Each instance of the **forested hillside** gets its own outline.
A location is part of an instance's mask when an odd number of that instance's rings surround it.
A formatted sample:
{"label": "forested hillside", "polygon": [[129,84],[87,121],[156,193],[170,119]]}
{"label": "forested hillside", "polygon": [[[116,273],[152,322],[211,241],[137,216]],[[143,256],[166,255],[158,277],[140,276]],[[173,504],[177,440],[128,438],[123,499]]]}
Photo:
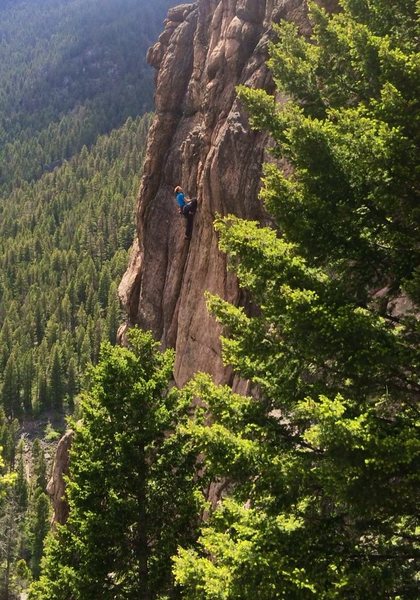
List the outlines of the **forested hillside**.
{"label": "forested hillside", "polygon": [[[3,374],[0,408],[0,472],[6,474],[0,481],[0,594],[8,592],[10,598],[27,585],[32,576],[38,577],[44,538],[49,529],[51,511],[46,486],[58,434],[44,420],[35,428],[43,440],[21,439],[21,420],[47,413],[52,420],[63,423],[62,410],[71,411],[88,364],[97,360],[101,341],[114,341],[121,317],[116,287],[126,266],[134,232],[134,200],[139,182],[150,115],[127,120],[123,127],[99,139],[90,151],[85,146],[78,155],[35,183],[27,183],[3,199],[0,211],[0,362]],[[48,450],[48,465],[44,454],[44,449]]]}
{"label": "forested hillside", "polygon": [[152,3],[147,0],[19,0],[0,4],[0,190],[8,190],[24,181],[31,181],[80,150],[82,146],[92,144],[98,135],[119,126],[130,116],[135,116],[152,109],[152,71],[146,64],[145,57],[148,46],[156,39],[168,7],[176,2],[169,0],[157,0]]}
{"label": "forested hillside", "polygon": [[[153,91],[152,70],[147,66],[145,56],[148,47],[156,38],[172,0],[158,0],[152,4],[146,0],[19,0],[0,3],[0,263],[0,396],[7,415],[19,416],[51,407],[61,408],[64,397],[71,401],[78,388],[78,381],[86,361],[97,357],[100,337],[114,337],[104,333],[106,328],[117,329],[116,298],[109,306],[115,317],[112,326],[106,318],[110,284],[114,286],[126,264],[126,253],[134,234],[133,204],[142,162],[148,121],[136,118],[151,107]],[[99,135],[122,126],[126,122],[122,129],[97,142]],[[73,342],[62,335],[79,332]]]}
{"label": "forested hillside", "polygon": [[[90,151],[85,146],[78,155],[38,181],[25,184],[3,199],[0,209],[0,369],[3,374],[0,390],[0,473],[5,473],[3,484],[0,478],[0,597],[7,592],[10,598],[28,583],[32,576],[38,577],[44,538],[49,529],[51,511],[46,485],[59,433],[52,428],[47,418],[64,428],[63,413],[73,411],[75,395],[79,392],[88,364],[97,360],[101,341],[114,342],[121,316],[117,294],[117,284],[126,266],[134,232],[133,206],[140,176],[150,115],[129,119],[123,127],[99,139]],[[22,420],[30,421],[32,426],[21,427]]]}
{"label": "forested hillside", "polygon": [[131,119],[120,129],[100,138],[90,152],[85,148],[78,155],[35,183],[25,184],[3,199],[0,210],[0,369],[4,374],[0,400],[7,416],[16,417],[51,408],[61,410],[65,399],[71,404],[79,388],[81,375],[88,362],[97,360],[101,340],[114,341],[120,317],[116,285],[127,264],[127,253],[134,236],[134,200],[139,181],[149,121],[149,116]]}
{"label": "forested hillside", "polygon": [[156,39],[168,7],[175,3],[169,0],[46,0],[17,0],[0,3],[0,597],[14,598],[38,574],[44,538],[49,529],[51,506],[45,489],[59,433],[51,428],[49,419],[65,428],[64,414],[72,411],[89,363],[97,360],[101,341],[114,342],[121,317],[116,288],[128,261],[128,251],[134,236],[134,203],[141,174],[153,95],[152,72],[145,60],[147,48]]}
{"label": "forested hillside", "polygon": [[[29,600],[418,600],[420,576],[420,526],[418,506],[420,483],[419,399],[420,223],[418,188],[418,10],[415,0],[340,0],[340,10],[329,14],[313,2],[305,38],[297,24],[285,21],[272,29],[269,66],[276,89],[273,93],[241,86],[237,92],[254,129],[265,132],[273,158],[265,166],[260,191],[269,218],[262,223],[225,213],[214,220],[220,250],[243,292],[244,305],[234,305],[224,298],[207,292],[207,308],[220,327],[223,359],[237,380],[248,384],[245,396],[199,372],[180,390],[173,382],[174,350],[161,352],[151,333],[132,328],[124,348],[113,344],[119,317],[115,285],[127,263],[127,251],[134,233],[133,202],[143,159],[149,115],[129,117],[121,127],[98,138],[100,123],[92,127],[95,144],[80,146],[91,104],[98,100],[92,90],[95,66],[87,63],[86,97],[73,87],[71,71],[64,85],[75,98],[74,113],[62,98],[65,115],[54,112],[61,93],[51,82],[43,101],[52,115],[51,123],[36,100],[25,105],[29,119],[19,126],[4,94],[5,128],[3,158],[13,146],[23,161],[26,134],[35,146],[44,137],[54,150],[40,171],[14,179],[15,167],[5,168],[0,211],[0,464],[0,597],[16,600],[25,588]],[[71,412],[77,394],[77,412],[67,419],[74,432],[65,494],[70,513],[66,522],[49,531],[50,506],[46,492],[48,442],[57,434],[48,427],[42,442],[20,435],[29,418]],[[206,227],[200,222],[200,244],[183,246],[188,261],[197,247],[207,269]],[[199,9],[214,8],[218,19],[231,10],[234,0],[200,1]],[[3,3],[4,10],[29,7],[54,8],[52,2]],[[219,190],[213,185],[203,209],[212,212]],[[251,16],[256,3],[237,1],[238,13]],[[68,158],[55,135],[67,132],[71,141]],[[231,36],[243,33],[236,15],[227,28]],[[86,4],[57,2],[57,11]],[[232,54],[217,54],[218,69]],[[193,279],[188,293],[194,298]]]}

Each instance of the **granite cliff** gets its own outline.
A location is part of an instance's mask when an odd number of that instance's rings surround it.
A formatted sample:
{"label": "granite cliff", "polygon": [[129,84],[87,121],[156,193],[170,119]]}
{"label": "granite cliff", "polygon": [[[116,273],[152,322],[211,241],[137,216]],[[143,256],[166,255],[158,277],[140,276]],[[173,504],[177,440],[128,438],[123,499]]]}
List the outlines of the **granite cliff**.
{"label": "granite cliff", "polygon": [[[261,167],[267,142],[265,135],[251,131],[244,111],[236,97],[236,85],[241,84],[273,90],[272,79],[266,66],[268,42],[271,34],[271,23],[283,18],[297,21],[304,33],[308,26],[305,16],[306,4],[303,0],[199,0],[193,4],[184,4],[170,10],[160,40],[149,50],[148,61],[156,70],[155,117],[149,136],[146,162],[138,199],[137,220],[137,235],[130,264],[119,288],[120,297],[128,315],[127,324],[119,331],[122,337],[127,326],[136,324],[153,331],[164,347],[176,348],[175,381],[182,386],[197,369],[209,372],[219,381],[232,382],[230,372],[222,366],[219,348],[219,328],[207,311],[204,296],[206,289],[236,303],[243,302],[235,280],[226,270],[226,259],[218,250],[213,224],[216,214],[233,213],[245,218],[265,220],[258,196]],[[177,213],[173,190],[180,183],[187,194],[198,198],[198,207],[191,241],[184,240],[183,218]]]}

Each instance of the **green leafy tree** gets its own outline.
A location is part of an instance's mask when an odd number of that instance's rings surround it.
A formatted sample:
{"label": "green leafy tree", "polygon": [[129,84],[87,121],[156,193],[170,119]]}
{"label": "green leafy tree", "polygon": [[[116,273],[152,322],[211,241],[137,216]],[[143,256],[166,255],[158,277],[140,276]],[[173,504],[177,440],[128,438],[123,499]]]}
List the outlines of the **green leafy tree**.
{"label": "green leafy tree", "polygon": [[270,64],[279,92],[292,98],[281,105],[263,91],[240,90],[255,126],[270,131],[275,161],[266,166],[262,198],[278,225],[278,232],[231,216],[216,222],[221,249],[230,256],[230,266],[259,308],[258,312],[233,307],[219,298],[209,297],[210,308],[224,326],[223,351],[225,361],[254,386],[255,397],[238,396],[200,376],[192,385],[211,417],[195,417],[189,427],[190,436],[204,457],[205,468],[215,480],[225,481],[227,490],[207,525],[203,526],[200,549],[181,548],[175,560],[175,574],[188,599],[360,599],[418,598],[419,542],[418,499],[420,446],[418,433],[419,365],[418,322],[419,306],[419,199],[416,195],[418,122],[418,72],[415,1],[396,1],[391,5],[380,0],[343,0],[340,13],[330,16],[317,7],[311,7],[312,37],[308,40],[298,35],[295,25],[284,23],[278,29],[278,42],[272,46]]}
{"label": "green leafy tree", "polygon": [[195,494],[195,453],[185,448],[182,434],[171,434],[177,423],[186,422],[190,400],[167,390],[173,367],[173,351],[160,353],[151,335],[134,329],[130,335],[130,349],[113,347],[108,343],[103,346],[100,363],[92,371],[92,387],[81,399],[82,422],[74,423],[75,435],[70,457],[70,473],[67,489],[70,512],[68,522],[49,538],[39,581],[33,585],[30,595],[32,600],[86,598],[128,598],[146,600],[173,592],[170,557],[175,552],[177,541],[194,539],[198,501]]}

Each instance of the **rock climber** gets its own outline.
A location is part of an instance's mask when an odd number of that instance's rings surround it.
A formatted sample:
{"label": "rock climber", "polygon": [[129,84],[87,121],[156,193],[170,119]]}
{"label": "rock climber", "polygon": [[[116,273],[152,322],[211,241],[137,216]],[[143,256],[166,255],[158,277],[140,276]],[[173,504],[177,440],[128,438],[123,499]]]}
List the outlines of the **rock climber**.
{"label": "rock climber", "polygon": [[197,198],[194,198],[187,200],[181,186],[176,186],[174,191],[176,196],[176,200],[178,207],[179,213],[183,215],[186,220],[185,239],[191,239],[194,215],[197,209]]}

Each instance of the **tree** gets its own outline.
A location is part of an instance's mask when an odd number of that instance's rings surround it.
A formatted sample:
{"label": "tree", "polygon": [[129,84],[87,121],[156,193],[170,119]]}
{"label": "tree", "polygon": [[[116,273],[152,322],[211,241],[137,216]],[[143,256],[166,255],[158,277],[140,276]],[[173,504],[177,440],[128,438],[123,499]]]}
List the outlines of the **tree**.
{"label": "tree", "polygon": [[13,354],[12,354],[7,362],[4,374],[4,378],[2,390],[2,404],[7,416],[11,418],[18,417],[21,415],[21,408],[19,382],[19,378],[15,358]]}
{"label": "tree", "polygon": [[6,487],[6,496],[2,500],[0,507],[0,597],[5,600],[11,600],[14,595],[15,588],[14,581],[15,562],[18,556],[19,549],[19,545],[21,538],[23,514],[19,508],[14,487],[10,483]]}
{"label": "tree", "polygon": [[50,529],[50,502],[46,493],[40,488],[36,488],[32,502],[32,513],[30,517],[29,529],[31,558],[30,564],[33,577],[36,579],[40,576],[40,566],[44,545],[44,541]]}
{"label": "tree", "polygon": [[173,351],[159,353],[151,334],[133,330],[130,334],[130,349],[113,347],[108,343],[103,346],[100,363],[92,371],[92,386],[81,400],[83,422],[73,423],[75,434],[70,457],[70,473],[67,490],[70,513],[68,522],[49,538],[39,582],[33,584],[30,599],[64,600],[76,597],[110,599],[115,597],[140,600],[155,598],[172,590],[170,556],[175,552],[177,540],[190,540],[194,538],[198,501],[195,494],[194,467],[195,456],[191,449],[185,451],[182,435],[171,434],[177,422],[186,422],[190,398],[186,401],[175,391],[169,394],[167,389],[173,366]]}
{"label": "tree", "polygon": [[3,469],[3,461],[4,461],[7,472],[12,472],[15,467],[15,459],[18,436],[20,426],[17,419],[11,420],[7,418],[3,410],[0,407],[0,449],[1,453],[0,456],[2,460],[0,460],[0,469]]}
{"label": "tree", "polygon": [[26,414],[30,414],[32,411],[32,385],[34,377],[34,371],[32,357],[32,352],[26,352],[22,359],[21,375],[22,383],[22,401],[24,409]]}
{"label": "tree", "polygon": [[55,344],[52,356],[51,363],[48,386],[48,393],[50,401],[54,409],[58,410],[62,410],[63,404],[63,400],[65,392],[64,379],[62,370],[61,359],[58,347]]}
{"label": "tree", "polygon": [[108,264],[105,264],[101,272],[99,283],[98,294],[98,298],[100,305],[104,308],[107,306],[108,300],[109,289],[111,285],[112,281],[109,266]]}
{"label": "tree", "polygon": [[290,23],[279,26],[277,43],[272,46],[270,63],[278,89],[292,99],[281,105],[264,92],[242,89],[240,94],[250,110],[254,125],[272,133],[274,157],[290,167],[283,172],[275,162],[266,166],[262,196],[281,233],[231,216],[216,222],[221,248],[230,258],[230,265],[259,308],[258,312],[233,307],[219,298],[209,297],[210,308],[224,326],[223,351],[225,361],[254,386],[255,398],[235,395],[200,376],[194,383],[196,394],[209,409],[210,417],[193,419],[188,430],[212,476],[223,481],[230,493],[220,501],[209,523],[202,528],[201,549],[181,548],[175,562],[175,573],[187,599],[258,599],[416,598],[418,594],[419,525],[416,496],[419,483],[418,387],[419,240],[419,215],[416,189],[416,129],[415,2],[396,1],[390,6],[381,0],[344,0],[341,13],[331,16],[315,6],[311,10],[313,37],[306,41]]}
{"label": "tree", "polygon": [[14,492],[15,494],[16,510],[21,513],[25,512],[28,506],[28,498],[29,494],[28,485],[25,469],[25,463],[24,454],[25,448],[24,441],[20,439],[17,449],[17,462],[15,486]]}
{"label": "tree", "polygon": [[67,374],[67,383],[66,388],[67,396],[69,403],[69,407],[74,407],[74,399],[77,393],[78,389],[78,383],[77,381],[78,377],[77,368],[77,364],[76,360],[73,356],[69,362]]}
{"label": "tree", "polygon": [[44,371],[44,367],[40,366],[38,373],[37,382],[37,388],[35,406],[38,412],[41,412],[50,408],[50,401],[48,391],[48,387],[46,375]]}
{"label": "tree", "polygon": [[117,288],[116,284],[112,284],[109,290],[108,298],[107,311],[107,327],[108,339],[112,344],[116,343],[117,332],[118,326],[120,322],[120,308],[117,293]]}

